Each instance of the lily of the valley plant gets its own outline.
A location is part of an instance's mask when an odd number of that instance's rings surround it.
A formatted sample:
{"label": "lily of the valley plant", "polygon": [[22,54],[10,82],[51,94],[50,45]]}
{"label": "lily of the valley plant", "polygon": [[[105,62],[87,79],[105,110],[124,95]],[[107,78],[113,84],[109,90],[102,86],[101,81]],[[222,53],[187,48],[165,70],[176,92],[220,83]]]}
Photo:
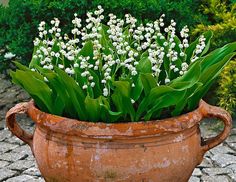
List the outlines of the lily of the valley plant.
{"label": "lily of the valley plant", "polygon": [[163,14],[158,20],[144,24],[139,24],[135,18],[127,13],[124,19],[118,19],[114,14],[109,14],[109,20],[105,25],[102,6],[98,6],[96,11],[87,13],[86,25],[82,26],[81,20],[75,13],[72,22],[74,27],[71,31],[71,36],[61,34],[60,21],[56,18],[50,21],[51,26],[42,21],[39,26],[39,37],[35,39],[33,56],[29,68],[17,63],[19,69],[11,73],[13,82],[23,87],[31,96],[37,106],[43,111],[80,120],[109,122],[122,121],[135,121],[157,119],[170,112],[172,116],[193,110],[207,91],[221,70],[235,54],[236,42],[228,44],[207,54],[213,32],[206,32],[193,42],[189,44],[189,30],[186,25],[177,35],[174,20],[167,26],[164,25]]}

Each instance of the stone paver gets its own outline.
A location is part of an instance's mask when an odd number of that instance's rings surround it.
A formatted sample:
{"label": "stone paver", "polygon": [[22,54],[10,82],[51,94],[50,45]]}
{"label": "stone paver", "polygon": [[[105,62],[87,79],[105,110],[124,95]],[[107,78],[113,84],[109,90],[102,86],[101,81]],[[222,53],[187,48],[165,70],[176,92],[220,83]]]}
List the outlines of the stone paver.
{"label": "stone paver", "polygon": [[19,176],[15,176],[17,177],[10,178],[7,180],[5,181],[8,182],[30,182],[35,179],[34,177],[27,175],[21,175]]}
{"label": "stone paver", "polygon": [[[15,137],[11,135],[9,131],[5,129],[5,115],[8,110],[17,103],[24,101],[28,101],[30,98],[27,94],[18,87],[11,84],[8,80],[4,79],[2,75],[0,75],[0,182],[4,181],[7,182],[44,182],[38,169],[36,163],[29,146],[25,145],[22,141]],[[194,171],[191,178],[190,178],[189,182],[236,182],[236,128],[233,128],[231,135],[223,144],[213,149],[206,153],[202,162]],[[24,116],[18,116],[17,119],[21,126],[31,133],[34,129],[33,123],[27,117],[23,115]],[[207,124],[201,126],[201,132],[204,138],[214,136],[217,132],[210,130],[209,129]]]}
{"label": "stone paver", "polygon": [[231,181],[228,176],[224,175],[220,176],[205,176],[200,180],[203,182],[230,182]]}
{"label": "stone paver", "polygon": [[212,159],[217,165],[221,167],[225,167],[231,164],[236,164],[236,156],[228,154],[222,154],[221,153],[214,155],[212,158]]}
{"label": "stone paver", "polygon": [[10,178],[14,176],[17,172],[18,171],[14,171],[6,168],[2,168],[1,170],[0,168],[0,181],[2,181]]}

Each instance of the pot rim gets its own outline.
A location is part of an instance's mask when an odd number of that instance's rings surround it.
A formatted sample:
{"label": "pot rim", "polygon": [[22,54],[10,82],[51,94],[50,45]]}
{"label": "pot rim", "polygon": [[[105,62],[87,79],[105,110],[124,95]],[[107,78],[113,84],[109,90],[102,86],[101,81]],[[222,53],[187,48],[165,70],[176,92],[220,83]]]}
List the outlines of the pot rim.
{"label": "pot rim", "polygon": [[115,139],[113,138],[134,137],[144,137],[175,133],[191,128],[197,124],[202,120],[203,116],[201,112],[201,108],[208,104],[201,100],[198,108],[193,111],[174,117],[164,119],[160,120],[142,121],[138,122],[116,123],[90,122],[77,120],[51,114],[42,111],[38,109],[35,105],[32,99],[28,104],[28,114],[31,118],[36,124],[39,128],[53,131],[57,133],[61,133],[69,135],[76,135],[82,137],[110,138]]}

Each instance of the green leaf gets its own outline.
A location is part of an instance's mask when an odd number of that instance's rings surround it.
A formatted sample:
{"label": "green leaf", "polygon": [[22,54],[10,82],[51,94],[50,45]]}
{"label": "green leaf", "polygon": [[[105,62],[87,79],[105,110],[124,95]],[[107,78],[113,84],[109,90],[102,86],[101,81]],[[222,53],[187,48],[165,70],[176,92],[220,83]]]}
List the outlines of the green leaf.
{"label": "green leaf", "polygon": [[24,71],[18,70],[15,72],[11,72],[11,75],[13,79],[13,82],[20,84],[31,96],[36,102],[36,104],[39,104],[40,109],[47,112],[47,111],[52,113],[53,112],[52,95],[52,91],[45,82],[37,78],[32,75],[32,71]]}
{"label": "green leaf", "polygon": [[174,90],[168,93],[165,93],[163,96],[159,97],[154,106],[147,111],[147,113],[144,118],[145,120],[149,120],[152,116],[154,112],[156,112],[161,109],[174,105],[175,105],[185,96],[186,92],[186,90],[178,91]]}
{"label": "green leaf", "polygon": [[43,75],[48,79],[48,84],[51,89],[52,89],[54,97],[53,104],[53,114],[60,115],[72,116],[76,116],[76,111],[71,102],[69,95],[66,90],[67,89],[60,89],[64,87],[64,85],[61,81],[58,75],[54,72],[50,70],[46,69],[44,69],[38,66],[39,67],[36,67],[40,72]]}
{"label": "green leaf", "polygon": [[127,81],[116,81],[112,84],[116,87],[113,94],[112,95],[112,100],[114,104],[115,105],[118,112],[122,112],[125,116],[125,114],[129,114],[131,121],[134,121],[135,117],[135,111],[131,102],[130,93],[131,92],[130,83]]}
{"label": "green leaf", "polygon": [[206,39],[205,44],[206,42],[206,45],[202,53],[201,52],[201,56],[207,53],[210,47],[211,38],[213,37],[213,32],[212,31],[208,31],[203,34]]}
{"label": "green leaf", "polygon": [[107,122],[114,122],[118,120],[122,115],[124,113],[120,112],[115,112],[111,111],[107,105],[101,104],[100,103],[101,109],[101,117],[102,121]]}
{"label": "green leaf", "polygon": [[77,111],[77,115],[79,119],[83,120],[87,120],[87,116],[86,111],[84,104],[85,96],[82,90],[77,84],[73,78],[69,76],[63,71],[56,67],[54,67],[55,71],[59,76],[60,77],[60,81],[64,84],[64,89],[66,89],[72,101],[74,107]]}
{"label": "green leaf", "polygon": [[139,71],[141,73],[152,73],[152,65],[149,59],[147,58],[149,57],[145,57],[141,58],[138,65],[136,67],[138,72]]}
{"label": "green leaf", "polygon": [[232,42],[234,43],[230,43],[224,46],[213,51],[204,57],[204,58],[201,62],[201,67],[203,72],[207,67],[208,67],[222,60],[227,55],[235,51],[236,51],[236,42]]}
{"label": "green leaf", "polygon": [[146,74],[142,73],[144,74],[140,74],[141,79],[145,94],[146,95],[148,95],[151,89],[156,87],[157,85],[157,83],[155,79],[151,73],[144,73]]}
{"label": "green leaf", "polygon": [[142,93],[143,89],[143,87],[140,74],[138,76],[134,78],[134,81],[135,87],[132,88],[131,93],[131,98],[135,100],[136,101],[139,99]]}
{"label": "green leaf", "polygon": [[93,58],[93,45],[92,41],[87,41],[84,45],[80,52],[79,51],[79,55],[82,55],[84,57],[90,56],[90,58]]}
{"label": "green leaf", "polygon": [[130,88],[130,83],[127,81],[114,81],[113,84],[116,88],[115,87],[115,92],[118,92],[122,95],[126,97],[130,97],[131,87]]}
{"label": "green leaf", "polygon": [[[194,109],[197,105],[200,100],[206,93],[212,84],[214,79],[217,77],[223,68],[234,55],[236,55],[236,53],[232,52],[234,53],[226,54],[225,52],[226,56],[224,58],[220,58],[222,57],[217,55],[214,56],[218,58],[217,59],[213,61],[217,62],[215,61],[220,61],[216,63],[212,65],[213,64],[209,64],[207,65],[208,67],[205,66],[205,68],[201,74],[199,81],[204,84],[203,85],[201,89],[196,93],[194,95],[190,100],[189,107],[190,110]],[[203,59],[202,64],[205,63]],[[208,56],[205,58],[208,59]]]}
{"label": "green leaf", "polygon": [[41,45],[40,43],[38,46],[35,46],[33,52],[31,61],[29,65],[29,68],[33,68],[35,64],[36,65],[39,65],[40,64],[38,58],[34,58],[34,55],[36,55],[36,52]]}
{"label": "green leaf", "polygon": [[100,117],[101,109],[100,103],[101,105],[101,99],[100,97],[95,99],[91,98],[88,95],[85,99],[85,106],[88,116],[89,121],[91,121],[95,122],[99,121]]}
{"label": "green leaf", "polygon": [[29,68],[23,65],[19,62],[17,61],[13,61],[13,62],[17,67],[18,68],[23,71],[31,71]]}
{"label": "green leaf", "polygon": [[[171,81],[172,82],[168,85],[174,88],[176,88],[176,84],[181,83],[185,83],[185,85],[183,85],[183,89],[192,87],[196,82],[198,82],[199,79],[201,74],[201,62],[199,61],[194,62],[192,65],[191,65],[189,69],[184,75],[177,78]],[[180,89],[181,89],[181,88],[177,88]]]}
{"label": "green leaf", "polygon": [[172,88],[168,86],[162,85],[157,87],[156,87],[152,89],[151,89],[150,93],[146,96],[145,97],[141,102],[136,113],[136,121],[139,120],[143,112],[147,110],[148,106],[152,103],[153,104],[155,104],[154,100],[155,101],[164,94],[169,93],[167,92],[173,91],[173,88]]}
{"label": "green leaf", "polygon": [[181,113],[187,104],[189,100],[189,98],[191,98],[197,91],[198,93],[199,88],[200,90],[203,85],[203,84],[199,82],[195,84],[191,87],[187,89],[184,98],[183,96],[181,100],[179,100],[179,101],[176,105],[174,110],[171,114],[173,115],[171,116],[176,116],[180,114],[181,114]]}
{"label": "green leaf", "polygon": [[94,72],[95,71],[89,70],[90,73],[93,77],[93,82],[95,82],[95,85],[93,89],[94,95],[95,98],[100,97],[98,96],[102,95],[102,91],[100,85],[101,84],[100,80],[98,76],[99,75]]}

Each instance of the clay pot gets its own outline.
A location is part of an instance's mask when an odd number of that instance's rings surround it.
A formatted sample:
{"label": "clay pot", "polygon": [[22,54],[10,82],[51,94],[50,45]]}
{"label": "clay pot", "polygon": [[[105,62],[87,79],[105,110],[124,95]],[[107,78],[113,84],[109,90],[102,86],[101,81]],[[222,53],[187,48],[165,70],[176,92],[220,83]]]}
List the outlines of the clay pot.
{"label": "clay pot", "polygon": [[[104,182],[109,181],[114,182],[118,181],[133,182],[187,182],[196,166],[201,163],[204,153],[210,149],[218,145],[229,135],[232,124],[232,120],[229,114],[223,109],[209,105],[202,100],[199,106],[196,110],[180,116],[162,120],[154,121],[110,124],[86,122],[57,116],[45,113],[35,107],[33,101],[26,103],[21,103],[9,110],[6,116],[7,125],[13,134],[28,144],[31,148],[43,177],[48,182]],[[203,118],[209,118],[209,116],[223,120],[225,126],[223,131],[217,136],[208,140],[203,140],[200,135],[199,124]],[[26,113],[36,124],[36,128],[33,135],[26,132],[20,128],[15,119],[15,114]]]}

